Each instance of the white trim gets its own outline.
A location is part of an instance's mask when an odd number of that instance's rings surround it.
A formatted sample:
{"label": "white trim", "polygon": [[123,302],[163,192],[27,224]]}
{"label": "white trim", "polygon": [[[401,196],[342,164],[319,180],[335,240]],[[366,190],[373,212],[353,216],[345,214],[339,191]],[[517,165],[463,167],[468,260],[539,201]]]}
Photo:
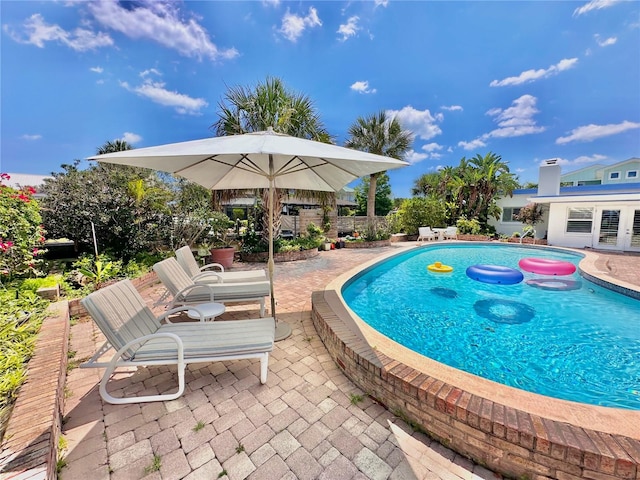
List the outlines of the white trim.
{"label": "white trim", "polygon": [[608,194],[602,194],[580,195],[571,196],[571,195],[552,196],[546,197],[531,197],[527,199],[529,202],[552,204],[550,203],[564,203],[587,202],[597,203],[610,202],[640,201],[640,193],[630,193]]}
{"label": "white trim", "polygon": [[[626,179],[633,178],[639,178],[638,175],[638,170],[629,170],[628,172],[627,170],[625,177]],[[636,175],[631,176],[630,173],[634,173]]]}
{"label": "white trim", "polygon": [[[621,178],[621,171],[611,171],[610,173],[609,171],[608,178],[610,180],[620,180]],[[617,177],[613,177],[614,174],[617,174]]]}

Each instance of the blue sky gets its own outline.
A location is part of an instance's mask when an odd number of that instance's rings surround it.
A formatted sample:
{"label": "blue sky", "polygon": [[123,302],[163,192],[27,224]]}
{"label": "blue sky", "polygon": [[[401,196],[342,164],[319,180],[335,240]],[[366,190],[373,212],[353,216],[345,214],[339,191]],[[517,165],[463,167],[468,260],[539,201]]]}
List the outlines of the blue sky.
{"label": "blue sky", "polygon": [[640,2],[608,0],[578,1],[482,1],[420,2],[384,0],[361,2],[314,1],[172,2],[142,0],[134,2],[92,1],[0,1],[1,41],[0,172],[46,174],[61,170],[60,165],[90,156],[107,140],[124,139],[137,148],[212,136],[209,126],[217,119],[218,106],[228,86],[251,86],[269,76],[281,77],[290,89],[307,94],[314,102],[327,129],[340,146],[355,119],[384,109],[394,114],[416,137],[407,159],[412,166],[390,173],[393,195],[405,198],[420,175],[490,151],[502,156],[522,181],[536,181],[540,161],[559,157],[564,173],[596,163],[608,164],[640,156]]}

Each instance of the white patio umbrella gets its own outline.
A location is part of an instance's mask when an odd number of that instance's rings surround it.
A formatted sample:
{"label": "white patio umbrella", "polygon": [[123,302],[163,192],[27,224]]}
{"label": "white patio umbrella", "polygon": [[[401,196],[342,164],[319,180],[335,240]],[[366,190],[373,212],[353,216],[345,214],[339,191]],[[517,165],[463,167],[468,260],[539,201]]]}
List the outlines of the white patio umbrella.
{"label": "white patio umbrella", "polygon": [[[270,129],[266,131],[230,136],[224,136],[117,152],[89,157],[87,159],[110,163],[147,168],[171,173],[185,178],[212,190],[269,188],[269,251],[268,268],[271,287],[271,314],[276,318],[273,279],[273,202],[275,188],[336,192],[353,180],[367,175],[408,165],[404,161],[351,149],[277,133]],[[283,322],[277,322],[276,341],[288,337],[291,333],[291,326]]]}

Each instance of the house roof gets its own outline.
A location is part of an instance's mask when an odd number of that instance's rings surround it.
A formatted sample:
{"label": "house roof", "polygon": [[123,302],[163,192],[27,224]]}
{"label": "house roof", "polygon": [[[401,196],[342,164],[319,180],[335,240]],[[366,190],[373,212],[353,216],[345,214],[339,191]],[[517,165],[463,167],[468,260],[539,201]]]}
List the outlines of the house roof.
{"label": "house roof", "polygon": [[[621,183],[619,184],[609,184],[560,187],[560,195],[546,196],[541,196],[533,195],[527,199],[537,203],[554,203],[576,201],[625,201],[629,200],[636,201],[640,201],[640,183]],[[528,193],[526,192],[538,193],[535,189],[520,190],[518,193]]]}

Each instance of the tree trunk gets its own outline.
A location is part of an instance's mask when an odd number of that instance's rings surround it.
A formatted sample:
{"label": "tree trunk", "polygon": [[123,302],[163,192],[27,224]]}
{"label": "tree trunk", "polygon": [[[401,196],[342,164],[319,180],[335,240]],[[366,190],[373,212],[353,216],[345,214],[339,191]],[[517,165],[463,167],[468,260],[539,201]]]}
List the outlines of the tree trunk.
{"label": "tree trunk", "polygon": [[367,219],[369,226],[373,225],[375,218],[375,203],[377,184],[377,174],[370,174],[370,179],[368,195],[367,204]]}
{"label": "tree trunk", "polygon": [[[273,238],[275,239],[279,238],[279,234],[282,218],[282,203],[284,196],[284,191],[280,189],[275,189],[274,198],[273,232]],[[262,216],[262,238],[268,245],[269,239],[269,208],[268,195],[269,189],[263,189],[262,194],[262,202],[263,208],[266,213],[267,214]]]}

